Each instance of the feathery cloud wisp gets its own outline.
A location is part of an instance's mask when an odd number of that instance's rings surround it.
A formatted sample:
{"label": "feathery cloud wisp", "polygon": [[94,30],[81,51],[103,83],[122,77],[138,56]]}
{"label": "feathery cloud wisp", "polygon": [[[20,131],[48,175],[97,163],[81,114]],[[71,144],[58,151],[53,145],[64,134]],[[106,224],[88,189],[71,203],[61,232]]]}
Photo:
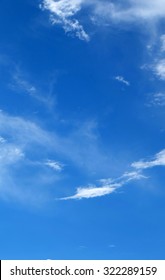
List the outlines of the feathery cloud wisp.
{"label": "feathery cloud wisp", "polygon": [[62,198],[59,200],[81,199],[86,198],[90,199],[89,198],[99,197],[111,194],[111,193],[115,192],[115,190],[123,186],[133,180],[138,180],[146,177],[141,174],[137,171],[132,171],[134,172],[128,172],[124,173],[121,177],[114,179],[109,178],[107,179],[100,179],[99,181],[101,184],[102,185],[98,187],[95,185],[90,185],[86,187],[78,187],[75,194],[72,196]]}
{"label": "feathery cloud wisp", "polygon": [[59,199],[62,200],[66,200],[75,199],[90,198],[99,197],[107,195],[115,191],[116,187],[117,186],[112,186],[96,187],[95,185],[93,186],[85,187],[81,187],[77,188],[76,194],[72,196]]}
{"label": "feathery cloud wisp", "polygon": [[148,178],[141,173],[143,169],[146,169],[151,168],[157,166],[165,166],[165,149],[163,149],[163,150],[156,154],[153,159],[149,161],[145,161],[141,160],[136,162],[134,162],[130,165],[134,168],[134,170],[130,172],[126,172],[121,176],[117,178],[113,179],[112,178],[104,179],[100,179],[99,181],[102,185],[98,187],[95,185],[90,185],[86,187],[81,187],[77,188],[76,192],[77,193],[72,196],[61,198],[61,200],[78,199],[87,198],[91,198],[103,196],[110,194],[116,190],[117,189],[134,180],[138,180]]}
{"label": "feathery cloud wisp", "polygon": [[131,165],[134,169],[134,170],[130,172],[126,172],[121,176],[117,178],[113,179],[112,178],[104,179],[100,179],[99,181],[102,185],[98,187],[95,185],[90,185],[86,187],[78,187],[75,194],[72,196],[61,198],[60,200],[80,199],[85,198],[91,198],[103,196],[113,193],[115,190],[134,180],[138,180],[148,178],[141,173],[143,169],[145,169],[157,166],[165,166],[165,149],[155,155],[153,159],[149,161],[144,161],[142,160],[137,162],[133,162]]}
{"label": "feathery cloud wisp", "polygon": [[157,166],[165,166],[165,149],[163,149],[163,150],[156,154],[152,160],[148,161],[144,161],[142,160],[132,163],[132,167],[134,167],[134,168],[139,170],[150,168]]}
{"label": "feathery cloud wisp", "polygon": [[80,23],[74,16],[81,10],[81,6],[83,2],[83,0],[61,0],[57,1],[51,0],[44,0],[41,6],[42,10],[47,10],[49,11],[51,15],[50,19],[53,25],[54,24],[58,24],[62,26],[66,33],[73,34],[73,35],[78,37],[80,40],[89,41],[89,35],[85,32],[83,27]]}

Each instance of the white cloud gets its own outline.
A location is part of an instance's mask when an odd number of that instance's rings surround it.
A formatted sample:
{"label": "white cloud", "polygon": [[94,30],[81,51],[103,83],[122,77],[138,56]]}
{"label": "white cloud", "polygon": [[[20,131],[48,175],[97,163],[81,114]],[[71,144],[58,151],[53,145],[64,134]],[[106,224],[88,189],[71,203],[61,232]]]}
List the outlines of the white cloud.
{"label": "white cloud", "polygon": [[[0,166],[1,170],[0,175],[0,196],[5,193],[8,197],[26,201],[26,195],[28,192],[28,202],[37,196],[46,198],[45,187],[49,193],[49,186],[56,186],[56,182],[62,181],[64,176],[59,172],[53,172],[56,171],[61,171],[65,165],[65,162],[70,165],[75,172],[80,169],[85,173],[100,174],[105,174],[109,168],[109,159],[99,148],[97,140],[96,123],[91,121],[83,124],[79,124],[69,133],[63,136],[59,135],[56,131],[52,132],[46,130],[42,128],[37,124],[24,118],[10,115],[0,111],[0,133],[1,137],[0,148]],[[62,160],[64,164],[58,161],[59,156]],[[48,159],[56,158],[56,161]]]}
{"label": "white cloud", "polygon": [[60,163],[55,161],[49,160],[48,159],[45,163],[45,165],[55,170],[56,171],[62,171],[63,167],[63,164]]}
{"label": "white cloud", "polygon": [[[59,155],[72,164],[72,167],[81,168],[81,170],[91,172],[95,171],[98,175],[99,170],[103,175],[107,166],[106,174],[109,170],[109,163],[99,149],[97,145],[97,138],[94,132],[95,127],[93,123],[88,123],[83,126],[77,131],[64,137],[59,136],[55,132],[51,133],[41,128],[33,122],[24,119],[20,117],[11,116],[0,111],[0,129],[2,141],[0,143],[0,165],[1,169],[0,178],[0,194],[6,192],[12,195],[14,187],[14,195],[21,199],[21,194],[26,200],[26,192],[31,193],[31,196],[34,197],[35,191],[39,192],[39,188],[46,186],[55,182],[56,176],[60,176],[59,172],[53,172],[53,170],[57,171],[61,171],[64,165],[58,161],[50,160],[45,160],[50,154],[51,158]],[[165,150],[160,151],[151,161],[140,161],[132,163],[133,170],[129,172],[126,172],[121,176],[115,179],[109,178],[99,180],[99,183],[77,188],[76,193],[72,196],[61,198],[62,200],[88,198],[98,197],[110,194],[119,188],[134,180],[136,181],[141,179],[146,178],[141,172],[143,169],[160,165],[165,166]],[[30,171],[30,175],[23,175]],[[51,167],[49,171],[47,167]],[[40,191],[42,195],[44,192]]]}
{"label": "white cloud", "polygon": [[162,59],[160,60],[154,65],[153,70],[155,74],[160,78],[158,79],[165,80],[165,59]]}
{"label": "white cloud", "polygon": [[[42,10],[46,10],[50,12],[50,17],[52,24],[57,24],[61,25],[64,29],[66,33],[72,34],[76,36],[82,40],[89,41],[89,35],[85,32],[83,27],[79,20],[79,11],[85,11],[88,18],[88,23],[108,25],[111,23],[119,24],[128,23],[126,24],[136,23],[140,24],[144,22],[147,27],[150,23],[155,24],[159,20],[164,18],[165,14],[165,9],[164,0],[133,0],[117,1],[109,0],[111,1],[103,0],[42,0],[40,6]],[[88,11],[84,10],[88,7]]]}
{"label": "white cloud", "polygon": [[75,194],[72,196],[65,197],[60,199],[60,200],[81,199],[85,198],[89,199],[90,198],[99,197],[111,194],[112,193],[116,190],[131,182],[131,181],[135,181],[149,178],[142,174],[142,170],[148,168],[150,168],[156,166],[165,166],[165,150],[162,150],[162,151],[156,154],[153,160],[149,161],[140,161],[132,163],[131,166],[135,169],[132,171],[126,172],[121,176],[117,178],[113,179],[112,178],[100,179],[99,182],[102,185],[98,187],[98,186],[94,185],[90,185],[86,187],[78,187]]}
{"label": "white cloud", "polygon": [[157,92],[159,93],[154,93],[152,96],[152,98],[149,104],[149,105],[160,106],[165,106],[165,93],[161,92]]}
{"label": "white cloud", "polygon": [[121,186],[126,183],[132,180],[138,180],[143,178],[147,178],[142,174],[140,174],[142,173],[136,170],[134,171],[126,172],[121,176],[117,178],[113,179],[112,178],[104,179],[100,179],[99,182],[104,185],[115,184],[113,183],[117,184],[116,183],[120,185]]}
{"label": "white cloud", "polygon": [[104,179],[100,179],[99,181],[101,184],[100,188],[95,185],[90,185],[87,187],[78,187],[75,194],[72,196],[61,198],[60,200],[80,199],[87,198],[87,199],[97,197],[99,197],[111,194],[112,193],[117,189],[123,186],[133,180],[138,180],[146,177],[143,175],[138,171],[131,171],[133,172],[128,172],[124,173],[121,177],[113,179],[112,178]]}
{"label": "white cloud", "polygon": [[59,1],[53,0],[44,0],[43,2],[43,6],[44,8],[49,10],[55,14],[56,14],[60,17],[65,18],[73,16],[81,9],[81,5],[83,1],[81,0],[69,0],[71,1],[65,0],[57,0]]}
{"label": "white cloud", "polygon": [[81,187],[77,188],[76,194],[72,196],[64,198],[61,198],[61,200],[78,199],[87,198],[91,198],[103,196],[110,194],[115,191],[116,187],[115,185],[114,188],[112,184],[112,186],[96,187],[95,185],[93,186],[85,187]]}
{"label": "white cloud", "polygon": [[124,77],[120,76],[116,76],[115,79],[116,80],[122,83],[123,83],[128,86],[130,85],[130,81],[129,83]]}
{"label": "white cloud", "polygon": [[165,166],[165,149],[156,154],[152,160],[148,161],[141,160],[137,162],[132,163],[132,167],[135,167],[133,168],[141,170],[144,169],[151,168],[157,166]]}
{"label": "white cloud", "polygon": [[[97,125],[95,121],[88,121],[84,123],[79,123],[70,131],[63,136],[59,135],[54,129],[54,132],[43,129],[39,125],[32,121],[30,121],[21,117],[13,116],[7,114],[3,112],[0,112],[0,134],[7,139],[13,140],[15,144],[24,149],[32,149],[35,154],[40,155],[45,155],[46,159],[53,158],[55,152],[55,155],[58,160],[58,157],[63,158],[71,162],[71,164],[88,172],[94,173],[93,172],[105,174],[109,168],[108,166],[110,163],[107,153],[105,154],[100,147],[98,142],[98,138]],[[40,157],[39,161],[43,162]],[[95,158],[98,160],[93,160]]]}
{"label": "white cloud", "polygon": [[76,36],[80,39],[82,40],[89,41],[89,35],[84,31],[83,27],[78,20],[73,17],[81,10],[81,6],[83,2],[82,0],[61,0],[57,1],[51,0],[43,0],[42,6],[41,6],[43,10],[47,10],[51,13],[51,17],[50,17],[52,24],[61,24],[64,29],[66,33],[72,34]]}

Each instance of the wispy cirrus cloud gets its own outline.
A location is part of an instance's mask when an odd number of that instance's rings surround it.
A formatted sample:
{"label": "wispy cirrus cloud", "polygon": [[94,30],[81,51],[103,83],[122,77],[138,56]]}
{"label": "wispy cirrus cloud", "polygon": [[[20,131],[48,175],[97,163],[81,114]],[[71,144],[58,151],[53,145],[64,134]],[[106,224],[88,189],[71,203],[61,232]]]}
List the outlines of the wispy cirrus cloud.
{"label": "wispy cirrus cloud", "polygon": [[85,31],[83,27],[80,23],[78,19],[75,18],[76,14],[81,10],[83,2],[85,1],[81,0],[70,0],[72,1],[64,0],[57,1],[51,0],[43,0],[42,5],[40,6],[43,10],[47,10],[51,13],[50,19],[53,25],[57,24],[62,26],[66,33],[71,34],[79,38],[80,40],[89,41],[89,36]]}
{"label": "wispy cirrus cloud", "polygon": [[91,198],[104,196],[109,194],[115,191],[116,187],[115,185],[113,188],[113,185],[107,186],[109,185],[105,186],[98,187],[94,185],[89,186],[85,187],[81,187],[77,188],[76,194],[72,196],[68,197],[61,198],[60,200],[65,200],[76,199]]}
{"label": "wispy cirrus cloud", "polygon": [[128,172],[124,173],[121,177],[113,179],[111,178],[105,179],[101,179],[99,180],[100,186],[94,185],[90,185],[83,187],[78,187],[75,194],[72,196],[62,198],[59,200],[66,200],[75,199],[73,200],[88,198],[86,199],[92,198],[99,197],[103,196],[108,195],[114,192],[118,189],[122,187],[129,182],[134,180],[138,180],[146,177],[139,172],[137,171],[131,171],[133,172]]}
{"label": "wispy cirrus cloud", "polygon": [[143,160],[142,160],[132,163],[132,167],[133,167],[138,170],[140,170],[150,168],[157,166],[165,166],[165,149],[163,149],[163,150],[156,154],[152,159],[147,161]]}
{"label": "wispy cirrus cloud", "polygon": [[[79,125],[78,128],[72,129],[72,133],[62,136],[54,130],[53,132],[42,128],[36,123],[31,120],[16,116],[10,115],[0,110],[0,165],[1,169],[0,178],[0,196],[4,195],[13,199],[17,199],[26,201],[27,194],[28,192],[28,202],[38,197],[42,197],[46,200],[46,194],[49,194],[48,188],[53,185],[56,190],[57,180],[58,184],[64,179],[64,166],[69,166],[74,170],[81,170],[85,174],[87,173],[102,172],[108,164],[106,157],[99,148],[97,144],[97,137],[95,131],[96,124],[92,122],[89,122]],[[97,160],[93,162],[93,158],[97,158]]]}
{"label": "wispy cirrus cloud", "polygon": [[79,12],[84,11],[84,8],[89,7],[88,16],[88,24],[105,24],[112,23],[116,24],[125,23],[127,24],[134,23],[140,24],[138,23],[156,24],[158,20],[161,20],[165,15],[164,0],[148,0],[144,1],[140,0],[126,0],[125,2],[121,1],[93,0],[42,0],[40,7],[42,10],[46,10],[50,13],[50,17],[52,24],[58,24],[62,26],[66,33],[72,34],[76,36],[82,40],[89,41],[90,37],[84,29],[82,25],[79,20]]}
{"label": "wispy cirrus cloud", "polygon": [[35,99],[39,102],[44,104],[46,107],[51,108],[54,104],[54,99],[49,89],[48,92],[46,94],[42,91],[33,83],[27,78],[25,74],[21,69],[16,66],[11,74],[11,81],[9,85],[10,89],[11,89],[16,92],[19,92],[27,94],[31,97]]}
{"label": "wispy cirrus cloud", "polygon": [[57,24],[62,26],[66,33],[74,35],[80,39],[85,41],[89,41],[90,37],[80,22],[79,17],[79,12],[84,11],[84,8],[89,7],[88,16],[88,23],[97,24],[113,23],[115,24],[126,23],[128,24],[133,22],[138,23],[147,22],[147,26],[150,22],[155,23],[161,19],[165,16],[164,0],[148,0],[144,1],[140,0],[127,0],[123,3],[122,1],[93,0],[92,0],[42,0],[40,6],[41,10],[47,10],[50,14],[50,19],[53,25]]}
{"label": "wispy cirrus cloud", "polygon": [[141,173],[145,169],[146,169],[158,166],[165,166],[165,149],[157,153],[153,158],[153,159],[147,161],[143,160],[137,161],[138,162],[133,162],[130,166],[134,168],[134,170],[129,172],[125,172],[122,176],[114,179],[110,178],[106,179],[100,179],[99,182],[101,186],[94,185],[90,185],[83,187],[78,187],[75,194],[72,196],[61,198],[61,200],[67,200],[74,199],[74,200],[86,198],[90,198],[99,197],[103,196],[108,195],[114,192],[118,189],[124,186],[132,181],[138,181],[136,180],[146,179],[147,177]]}
{"label": "wispy cirrus cloud", "polygon": [[[62,179],[61,173],[66,160],[74,167],[73,162],[77,168],[80,168],[83,172],[88,171],[99,170],[102,165],[105,170],[106,162],[96,147],[91,153],[90,148],[94,147],[97,140],[97,138],[93,137],[93,126],[88,124],[73,135],[69,135],[67,140],[56,133],[51,133],[43,129],[33,122],[24,119],[20,117],[11,116],[1,111],[0,114],[0,165],[1,169],[0,178],[0,195],[6,195],[20,200],[22,199],[26,200],[26,195],[28,192],[28,200],[33,199],[39,195],[45,197],[45,190],[43,190],[45,186],[54,185],[58,179]],[[91,198],[104,196],[112,193],[116,191],[120,188],[133,181],[141,180],[146,178],[146,176],[142,174],[142,170],[156,166],[165,166],[165,150],[163,150],[158,153],[150,160],[142,160],[132,163],[131,167],[133,168],[131,171],[123,173],[121,177],[100,179],[96,184],[90,184],[86,186],[78,187],[75,194],[73,195],[61,198],[60,200]],[[94,166],[91,161],[96,158],[98,162],[98,166]],[[54,158],[62,157],[64,164]],[[83,139],[85,136],[87,140],[79,143],[79,139]],[[31,176],[28,176],[28,172],[30,172]],[[46,159],[50,157],[55,159]],[[71,153],[67,152],[72,149]],[[87,154],[83,153],[87,150]]]}

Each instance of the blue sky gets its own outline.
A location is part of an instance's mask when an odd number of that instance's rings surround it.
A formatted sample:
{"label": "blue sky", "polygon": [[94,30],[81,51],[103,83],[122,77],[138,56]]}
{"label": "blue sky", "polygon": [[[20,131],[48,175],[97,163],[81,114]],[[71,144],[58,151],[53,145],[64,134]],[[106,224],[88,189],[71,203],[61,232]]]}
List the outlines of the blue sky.
{"label": "blue sky", "polygon": [[0,6],[0,77],[0,208],[1,212],[0,231],[0,259],[165,259],[165,191],[164,187],[165,175],[165,42],[165,4],[164,0],[128,0],[124,1],[92,0],[33,0],[2,0]]}

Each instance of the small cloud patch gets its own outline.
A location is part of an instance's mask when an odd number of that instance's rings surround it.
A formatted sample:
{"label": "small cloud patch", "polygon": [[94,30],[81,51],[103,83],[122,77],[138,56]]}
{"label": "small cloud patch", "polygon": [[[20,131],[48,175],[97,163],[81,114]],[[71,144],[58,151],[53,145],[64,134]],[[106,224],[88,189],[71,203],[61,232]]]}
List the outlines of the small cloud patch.
{"label": "small cloud patch", "polygon": [[116,80],[128,86],[130,86],[130,82],[125,79],[124,77],[120,76],[116,76],[115,79]]}
{"label": "small cloud patch", "polygon": [[47,160],[45,163],[45,165],[55,170],[55,171],[59,171],[59,172],[63,170],[63,164],[60,163],[52,160]]}

